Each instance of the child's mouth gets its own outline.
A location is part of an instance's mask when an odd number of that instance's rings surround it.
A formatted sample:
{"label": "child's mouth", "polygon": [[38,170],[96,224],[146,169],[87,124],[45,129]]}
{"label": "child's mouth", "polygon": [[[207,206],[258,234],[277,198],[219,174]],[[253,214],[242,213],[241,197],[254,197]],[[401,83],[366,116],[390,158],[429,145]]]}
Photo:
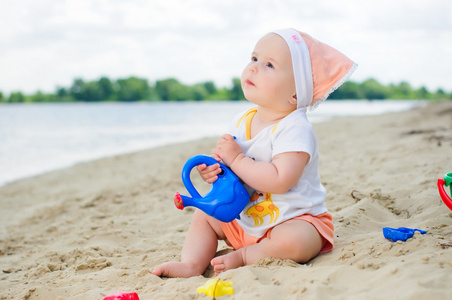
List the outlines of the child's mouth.
{"label": "child's mouth", "polygon": [[246,80],[246,84],[248,85],[255,86],[255,84],[249,80]]}

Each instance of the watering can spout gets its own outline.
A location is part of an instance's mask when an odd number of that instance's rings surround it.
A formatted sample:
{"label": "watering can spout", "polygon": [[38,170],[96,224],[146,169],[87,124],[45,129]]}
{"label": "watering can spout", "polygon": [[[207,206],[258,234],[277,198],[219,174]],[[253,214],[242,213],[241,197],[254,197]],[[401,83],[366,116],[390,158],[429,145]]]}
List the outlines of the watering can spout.
{"label": "watering can spout", "polygon": [[214,214],[216,207],[214,206],[217,202],[214,198],[210,197],[209,198],[207,194],[205,197],[199,197],[195,198],[183,195],[179,194],[181,193],[176,193],[174,197],[174,203],[177,208],[181,210],[183,210],[185,207],[192,206],[197,208],[212,216]]}
{"label": "watering can spout", "polygon": [[190,178],[190,173],[193,168],[200,164],[212,165],[218,163],[215,159],[206,155],[196,155],[188,160],[184,166],[182,172],[182,180],[191,197],[176,193],[174,197],[174,204],[179,209],[184,209],[184,207],[193,206],[199,208],[207,214],[223,222],[229,222],[239,217],[240,212],[242,211],[249,201],[249,194],[237,176],[228,168],[224,165],[220,163],[220,167],[223,172],[218,175],[218,179],[212,184],[212,188],[204,197],[200,195],[193,185]]}
{"label": "watering can spout", "polygon": [[[182,195],[178,193],[176,193],[174,197],[174,203],[177,208],[181,210],[185,209],[184,208],[183,202]],[[184,197],[186,197],[185,195]]]}

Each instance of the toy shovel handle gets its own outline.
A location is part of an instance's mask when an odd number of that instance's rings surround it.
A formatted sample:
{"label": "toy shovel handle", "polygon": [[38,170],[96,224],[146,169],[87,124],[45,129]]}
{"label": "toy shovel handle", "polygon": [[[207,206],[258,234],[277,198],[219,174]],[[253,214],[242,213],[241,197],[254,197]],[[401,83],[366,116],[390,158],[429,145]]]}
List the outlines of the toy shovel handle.
{"label": "toy shovel handle", "polygon": [[208,166],[218,163],[215,159],[209,156],[200,154],[201,155],[196,155],[187,160],[187,161],[183,167],[181,177],[182,175],[182,180],[187,190],[193,198],[201,198],[201,196],[195,188],[192,183],[190,177],[190,173],[192,169],[198,165],[202,164],[206,164]]}
{"label": "toy shovel handle", "polygon": [[452,200],[447,194],[444,188],[444,186],[446,183],[447,182],[443,179],[438,179],[438,182],[437,182],[439,193],[443,201],[448,208],[452,210]]}

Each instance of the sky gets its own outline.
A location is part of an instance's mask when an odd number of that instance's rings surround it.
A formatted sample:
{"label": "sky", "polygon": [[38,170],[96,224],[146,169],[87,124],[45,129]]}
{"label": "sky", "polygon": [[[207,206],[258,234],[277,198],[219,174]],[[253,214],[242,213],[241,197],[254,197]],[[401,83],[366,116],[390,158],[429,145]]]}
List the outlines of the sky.
{"label": "sky", "polygon": [[54,92],[57,87],[70,87],[76,77],[90,82],[104,76],[114,79],[136,76],[148,79],[152,83],[158,80],[173,77],[187,85],[212,80],[219,87],[231,86],[232,78],[240,76],[258,39],[272,30],[290,27],[298,29],[339,50],[360,65],[351,80],[361,82],[372,77],[385,84],[407,81],[415,88],[425,86],[432,91],[441,88],[448,92],[452,90],[452,1],[448,0],[315,0],[154,0],[0,0],[0,91],[5,95],[17,90],[29,94],[37,91]]}

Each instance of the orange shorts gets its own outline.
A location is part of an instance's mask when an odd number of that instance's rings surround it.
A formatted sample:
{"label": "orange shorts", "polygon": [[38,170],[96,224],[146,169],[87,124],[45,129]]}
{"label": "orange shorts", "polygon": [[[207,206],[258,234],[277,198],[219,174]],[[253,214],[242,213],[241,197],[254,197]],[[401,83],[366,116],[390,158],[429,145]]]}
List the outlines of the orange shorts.
{"label": "orange shorts", "polygon": [[[292,219],[296,219],[303,220],[313,225],[322,237],[324,240],[324,245],[320,253],[328,252],[332,250],[334,243],[334,226],[332,220],[332,216],[328,211],[319,215],[315,216],[309,214],[305,214]],[[221,227],[225,234],[229,242],[228,244],[235,249],[238,249],[258,243],[265,238],[270,237],[272,229],[271,227],[263,236],[259,238],[246,234],[235,219],[231,222],[227,223],[220,222]]]}

